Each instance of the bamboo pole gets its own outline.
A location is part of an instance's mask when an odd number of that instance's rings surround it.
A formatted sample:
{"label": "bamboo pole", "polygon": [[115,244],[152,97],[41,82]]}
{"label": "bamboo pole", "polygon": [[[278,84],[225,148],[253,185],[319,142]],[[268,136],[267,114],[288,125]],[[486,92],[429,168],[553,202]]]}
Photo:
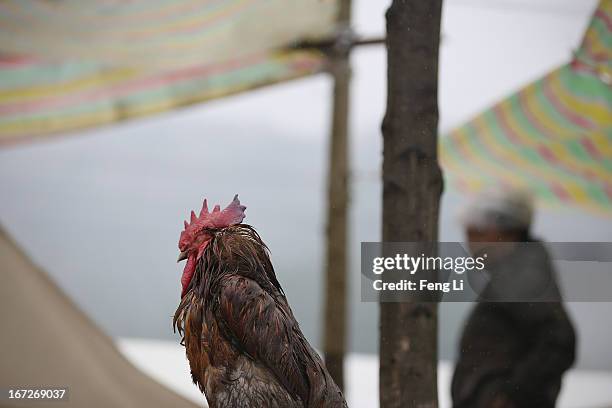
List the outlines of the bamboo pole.
{"label": "bamboo pole", "polygon": [[[383,140],[383,241],[437,242],[439,201],[442,190],[442,177],[437,158],[437,133],[438,115],[437,92],[441,5],[443,0],[394,0],[386,13],[388,62],[387,110],[382,124]],[[437,408],[437,302],[415,299],[410,302],[380,303],[380,408],[415,407]],[[435,255],[435,244],[428,255]]]}
{"label": "bamboo pole", "polygon": [[[348,123],[350,68],[349,59],[350,47],[343,49],[337,49],[329,55],[330,69],[334,81],[332,118],[329,153],[327,222],[326,229],[327,242],[325,272],[325,291],[323,352],[327,368],[332,377],[340,388],[344,389],[344,374],[343,365],[346,346],[347,316],[347,252],[348,174],[349,160]],[[340,28],[349,29],[351,0],[341,0],[338,18]]]}

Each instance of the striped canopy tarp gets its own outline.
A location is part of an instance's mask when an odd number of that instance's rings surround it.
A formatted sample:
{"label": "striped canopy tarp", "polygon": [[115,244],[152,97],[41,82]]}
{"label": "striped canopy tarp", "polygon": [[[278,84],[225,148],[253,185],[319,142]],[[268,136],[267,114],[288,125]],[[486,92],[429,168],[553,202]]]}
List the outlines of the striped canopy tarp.
{"label": "striped canopy tarp", "polygon": [[0,2],[0,144],[23,140],[31,137],[65,132],[95,126],[191,104],[249,89],[318,72],[323,68],[323,56],[317,52],[293,50],[288,46],[300,41],[327,37],[333,34],[337,4],[335,0],[198,0],[5,0]]}
{"label": "striped canopy tarp", "polygon": [[602,0],[588,28],[581,46],[571,62],[555,70],[482,113],[441,140],[440,157],[450,184],[463,191],[476,191],[493,184],[529,189],[543,202],[555,205],[577,205],[606,214],[612,213],[612,0]]}

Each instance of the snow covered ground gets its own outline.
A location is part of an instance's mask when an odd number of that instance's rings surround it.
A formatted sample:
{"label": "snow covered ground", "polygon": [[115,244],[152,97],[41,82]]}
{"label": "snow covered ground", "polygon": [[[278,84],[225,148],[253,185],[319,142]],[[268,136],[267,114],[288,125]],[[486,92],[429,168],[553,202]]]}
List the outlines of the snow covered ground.
{"label": "snow covered ground", "polygon": [[[205,399],[191,382],[188,365],[183,348],[173,341],[126,338],[119,338],[117,342],[119,349],[133,364],[159,382],[201,405],[205,404]],[[599,371],[575,370],[567,374],[558,406],[562,408],[597,408],[612,407],[612,372]],[[350,408],[373,408],[378,406],[378,362],[376,356],[364,354],[351,354],[346,361],[347,397]],[[450,362],[441,362],[439,368],[440,408],[451,407],[449,391],[452,367]]]}

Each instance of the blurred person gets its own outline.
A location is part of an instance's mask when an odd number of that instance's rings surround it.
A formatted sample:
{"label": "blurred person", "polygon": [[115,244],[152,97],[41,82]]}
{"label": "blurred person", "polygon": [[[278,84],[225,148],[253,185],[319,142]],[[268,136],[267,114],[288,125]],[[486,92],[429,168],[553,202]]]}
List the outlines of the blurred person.
{"label": "blurred person", "polygon": [[561,388],[563,373],[572,366],[575,358],[575,330],[562,303],[552,264],[544,245],[530,234],[533,210],[530,198],[526,193],[516,190],[490,190],[477,197],[466,209],[462,218],[470,250],[474,256],[487,254],[486,268],[488,281],[480,293],[478,302],[467,319],[461,338],[458,359],[453,377],[451,391],[454,408],[517,408],[530,407],[545,408],[554,407]]}

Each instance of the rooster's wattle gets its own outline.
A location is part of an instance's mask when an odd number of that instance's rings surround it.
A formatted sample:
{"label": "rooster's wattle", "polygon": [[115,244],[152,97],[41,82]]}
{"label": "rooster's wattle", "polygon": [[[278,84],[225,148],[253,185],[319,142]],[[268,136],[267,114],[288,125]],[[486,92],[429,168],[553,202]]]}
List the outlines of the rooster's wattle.
{"label": "rooster's wattle", "polygon": [[243,224],[245,206],[241,205],[237,197],[222,211],[217,204],[212,212],[208,211],[206,200],[198,217],[192,210],[190,223],[186,222],[179,242],[180,260],[187,260],[181,281],[182,285],[181,301],[174,317],[174,326],[182,336],[193,380],[205,394],[210,407],[267,407],[272,408],[347,407],[342,394],[325,368],[322,360],[303,335],[274,272],[267,248],[253,227]]}

